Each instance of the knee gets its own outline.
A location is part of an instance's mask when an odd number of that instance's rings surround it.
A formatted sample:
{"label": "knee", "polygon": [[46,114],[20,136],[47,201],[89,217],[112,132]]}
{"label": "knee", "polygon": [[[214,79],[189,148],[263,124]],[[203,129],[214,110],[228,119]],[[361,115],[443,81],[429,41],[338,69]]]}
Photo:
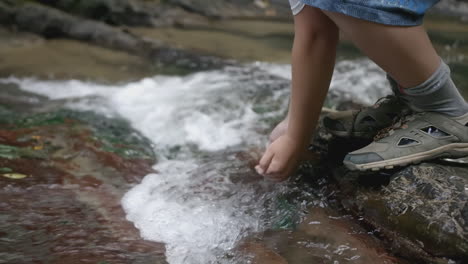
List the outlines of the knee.
{"label": "knee", "polygon": [[327,45],[332,45],[337,43],[339,38],[339,33],[338,28],[335,23],[324,14],[321,10],[308,6],[295,17],[295,41],[300,42],[305,45],[309,45],[316,44],[318,41]]}

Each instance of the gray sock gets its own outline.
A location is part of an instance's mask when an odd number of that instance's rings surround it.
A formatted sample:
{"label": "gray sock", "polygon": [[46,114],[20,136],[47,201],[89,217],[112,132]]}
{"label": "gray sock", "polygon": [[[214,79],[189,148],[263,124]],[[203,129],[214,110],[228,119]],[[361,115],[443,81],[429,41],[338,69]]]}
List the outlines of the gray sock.
{"label": "gray sock", "polygon": [[454,117],[458,117],[468,113],[468,104],[457,89],[450,76],[450,68],[442,60],[441,64],[434,74],[427,80],[421,84],[415,87],[403,89],[399,86],[395,80],[389,76],[387,77],[395,94],[396,95],[404,100],[415,112],[439,112]]}

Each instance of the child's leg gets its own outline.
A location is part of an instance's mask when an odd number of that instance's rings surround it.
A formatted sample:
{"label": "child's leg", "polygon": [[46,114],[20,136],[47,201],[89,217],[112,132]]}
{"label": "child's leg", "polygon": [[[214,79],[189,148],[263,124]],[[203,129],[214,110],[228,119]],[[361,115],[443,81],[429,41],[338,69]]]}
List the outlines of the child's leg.
{"label": "child's leg", "polygon": [[434,49],[429,39],[425,30],[422,26],[406,27],[388,26],[367,21],[348,16],[338,13],[323,11],[326,15],[332,19],[344,34],[360,49],[399,83],[404,87],[412,87],[421,84],[431,76],[440,65],[440,58]]}
{"label": "child's leg", "polygon": [[[328,89],[335,62],[336,51],[336,47],[338,39],[338,30],[335,24],[320,10],[306,5],[301,12],[294,17],[294,24],[295,34],[294,43],[292,51],[293,85],[301,85],[309,87],[313,89],[321,90],[324,97]],[[286,132],[288,122],[288,117],[277,125],[270,135],[270,142],[274,141]],[[315,117],[311,117],[311,122]]]}
{"label": "child's leg", "polygon": [[468,105],[458,91],[450,77],[450,71],[447,65],[443,63],[435,51],[423,27],[404,27],[386,26],[350,17],[345,15],[323,11],[327,16],[367,55],[386,71],[391,76],[390,80],[393,86],[397,87],[396,92],[398,96],[406,101],[414,109],[424,113],[408,118],[405,122],[378,136],[373,143],[359,150],[352,152],[345,157],[344,163],[351,169],[368,170],[378,170],[384,168],[391,168],[441,157],[460,157],[468,155]]}
{"label": "child's leg", "polygon": [[291,103],[289,109],[288,136],[281,136],[270,145],[260,161],[257,171],[261,174],[268,174],[276,180],[282,180],[294,169],[298,162],[303,150],[305,150],[318,120],[324,100],[328,90],[335,62],[336,50],[338,39],[338,30],[335,24],[320,10],[307,5],[294,19],[295,23],[295,35],[292,53],[292,82]]}
{"label": "child's leg", "polygon": [[333,12],[323,11],[366,55],[386,71],[400,86],[409,89],[402,89],[400,94],[415,110],[439,112],[452,116],[460,116],[468,113],[468,106],[451,80],[449,68],[443,63],[433,47],[423,26],[406,27],[388,26],[370,22]]}

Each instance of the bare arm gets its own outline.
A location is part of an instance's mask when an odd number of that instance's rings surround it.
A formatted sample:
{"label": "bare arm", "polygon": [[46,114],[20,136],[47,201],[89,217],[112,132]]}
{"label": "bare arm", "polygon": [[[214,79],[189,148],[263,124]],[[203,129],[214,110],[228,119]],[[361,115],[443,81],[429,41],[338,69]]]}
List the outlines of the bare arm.
{"label": "bare arm", "polygon": [[311,134],[315,128],[329,85],[333,71],[336,53],[336,46],[338,39],[338,30],[333,22],[326,17],[321,11],[307,6],[303,11],[295,17],[295,36],[292,54],[292,84],[291,101],[289,109],[289,120],[287,132],[272,143],[266,151],[257,167],[257,171],[276,180],[285,180],[297,166],[301,155],[310,141]]}

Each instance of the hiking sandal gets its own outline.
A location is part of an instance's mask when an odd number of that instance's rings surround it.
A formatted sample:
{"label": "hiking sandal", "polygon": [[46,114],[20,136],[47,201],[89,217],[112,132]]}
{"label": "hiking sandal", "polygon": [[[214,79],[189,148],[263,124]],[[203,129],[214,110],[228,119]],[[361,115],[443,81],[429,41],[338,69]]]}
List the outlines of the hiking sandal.
{"label": "hiking sandal", "polygon": [[363,108],[359,110],[342,111],[328,114],[323,120],[324,127],[333,135],[338,137],[351,138],[371,139],[381,130],[392,125],[396,119],[408,114],[411,112],[408,106],[396,96],[391,95],[380,99],[372,106]]}
{"label": "hiking sandal", "polygon": [[426,112],[410,116],[403,120],[398,124],[384,130],[376,137],[374,142],[367,146],[359,150],[350,153],[344,158],[344,163],[349,169],[362,171],[371,170],[376,171],[382,169],[392,169],[398,166],[405,166],[411,164],[416,164],[428,160],[439,158],[460,158],[468,156],[468,113],[460,117],[452,117],[433,112]]}

